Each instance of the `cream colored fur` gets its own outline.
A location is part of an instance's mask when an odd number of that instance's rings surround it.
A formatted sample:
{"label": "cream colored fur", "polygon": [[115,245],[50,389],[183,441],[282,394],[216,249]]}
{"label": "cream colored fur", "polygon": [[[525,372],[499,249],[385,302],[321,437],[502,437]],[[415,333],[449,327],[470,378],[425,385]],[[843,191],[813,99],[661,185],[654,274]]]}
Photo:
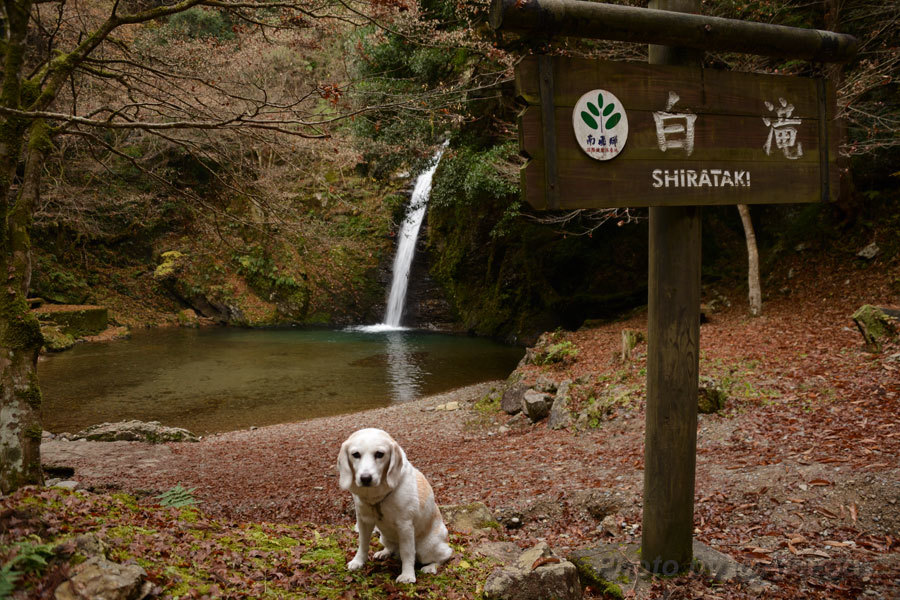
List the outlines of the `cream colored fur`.
{"label": "cream colored fur", "polygon": [[374,554],[375,559],[385,558],[396,552],[400,557],[402,568],[397,582],[412,583],[416,581],[414,564],[417,560],[422,566],[421,571],[427,573],[436,573],[437,567],[453,555],[448,543],[448,533],[434,498],[432,489],[425,477],[408,461],[402,448],[390,435],[379,429],[356,430],[342,445],[338,459],[339,483],[341,488],[351,492],[354,498],[359,541],[356,555],[347,565],[350,570],[359,570],[367,560],[371,535],[377,527],[384,549]]}

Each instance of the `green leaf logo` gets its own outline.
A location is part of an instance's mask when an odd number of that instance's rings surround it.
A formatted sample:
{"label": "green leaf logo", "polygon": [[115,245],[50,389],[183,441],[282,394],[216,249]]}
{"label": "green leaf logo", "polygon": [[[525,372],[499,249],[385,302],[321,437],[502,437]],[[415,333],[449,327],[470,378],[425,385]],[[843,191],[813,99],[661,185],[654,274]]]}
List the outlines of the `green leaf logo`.
{"label": "green leaf logo", "polygon": [[620,155],[628,138],[629,129],[628,116],[621,101],[610,91],[603,89],[595,89],[586,92],[577,100],[571,112],[571,121],[575,138],[581,149],[592,159],[600,161],[608,161]]}
{"label": "green leaf logo", "polygon": [[[604,106],[603,95],[598,93],[597,100],[597,105],[589,101],[586,104],[588,111],[581,111],[581,119],[592,129],[596,129],[602,126],[603,129],[612,129],[621,119],[621,114],[615,112],[615,100]],[[604,123],[605,117],[609,117]]]}

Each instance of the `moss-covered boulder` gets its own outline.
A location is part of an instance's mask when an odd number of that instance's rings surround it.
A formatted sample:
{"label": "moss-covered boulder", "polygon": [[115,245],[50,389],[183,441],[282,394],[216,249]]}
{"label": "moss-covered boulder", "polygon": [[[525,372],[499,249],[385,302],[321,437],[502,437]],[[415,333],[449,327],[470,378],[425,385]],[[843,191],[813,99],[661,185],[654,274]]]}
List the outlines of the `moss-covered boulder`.
{"label": "moss-covered boulder", "polygon": [[51,352],[61,352],[69,349],[74,346],[76,341],[73,335],[62,332],[59,326],[46,324],[41,326],[41,332],[44,339],[44,350]]}
{"label": "moss-covered boulder", "polygon": [[104,423],[91,426],[73,435],[71,439],[83,439],[91,441],[140,441],[150,443],[180,442],[184,441],[196,442],[199,438],[191,432],[182,428],[164,426],[157,421],[144,422],[135,420],[112,423]]}
{"label": "moss-covered boulder", "polygon": [[863,337],[867,351],[874,353],[880,353],[885,343],[896,340],[900,331],[900,309],[876,307],[868,304],[862,306],[853,314],[852,318]]}
{"label": "moss-covered boulder", "polygon": [[698,412],[702,414],[714,414],[724,409],[727,403],[728,396],[725,390],[714,380],[707,378],[701,378],[698,390]]}
{"label": "moss-covered boulder", "polygon": [[42,324],[52,324],[57,326],[61,332],[76,338],[99,334],[107,328],[109,323],[108,312],[105,307],[89,305],[56,305],[46,304],[33,311]]}
{"label": "moss-covered boulder", "polygon": [[440,507],[443,517],[449,529],[456,532],[469,535],[477,531],[486,531],[499,528],[500,524],[493,516],[485,504],[479,502],[469,504],[457,505],[447,505]]}

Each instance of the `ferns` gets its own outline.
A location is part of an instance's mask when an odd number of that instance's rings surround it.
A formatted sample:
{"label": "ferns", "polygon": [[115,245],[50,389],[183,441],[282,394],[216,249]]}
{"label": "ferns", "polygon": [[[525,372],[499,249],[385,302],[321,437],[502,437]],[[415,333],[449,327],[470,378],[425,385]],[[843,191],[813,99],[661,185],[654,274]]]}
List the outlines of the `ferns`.
{"label": "ferns", "polygon": [[159,504],[164,507],[182,508],[196,505],[200,503],[194,498],[192,493],[197,488],[185,488],[179,483],[170,489],[154,497],[159,500]]}

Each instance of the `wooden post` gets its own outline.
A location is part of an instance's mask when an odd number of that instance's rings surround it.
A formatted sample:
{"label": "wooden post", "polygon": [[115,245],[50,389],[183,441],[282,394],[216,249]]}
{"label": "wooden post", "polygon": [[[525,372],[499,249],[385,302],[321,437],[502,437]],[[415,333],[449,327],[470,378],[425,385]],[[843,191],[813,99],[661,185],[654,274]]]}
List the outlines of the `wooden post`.
{"label": "wooden post", "polygon": [[[695,474],[699,352],[701,238],[701,212],[698,206],[650,207],[647,389],[643,509],[641,556],[645,567],[657,573],[671,575],[690,567],[692,555],[693,511]],[[650,64],[698,65],[702,60],[702,52],[681,48],[650,45]],[[699,0],[653,0],[650,8],[683,12],[699,12]]]}
{"label": "wooden post", "polygon": [[490,22],[493,27],[545,39],[550,36],[603,39],[696,48],[711,51],[728,51],[829,62],[843,62],[853,59],[859,43],[853,36],[828,31],[798,28],[691,14],[666,14],[666,9],[658,10],[619,5],[602,2],[578,0],[492,0]]}

